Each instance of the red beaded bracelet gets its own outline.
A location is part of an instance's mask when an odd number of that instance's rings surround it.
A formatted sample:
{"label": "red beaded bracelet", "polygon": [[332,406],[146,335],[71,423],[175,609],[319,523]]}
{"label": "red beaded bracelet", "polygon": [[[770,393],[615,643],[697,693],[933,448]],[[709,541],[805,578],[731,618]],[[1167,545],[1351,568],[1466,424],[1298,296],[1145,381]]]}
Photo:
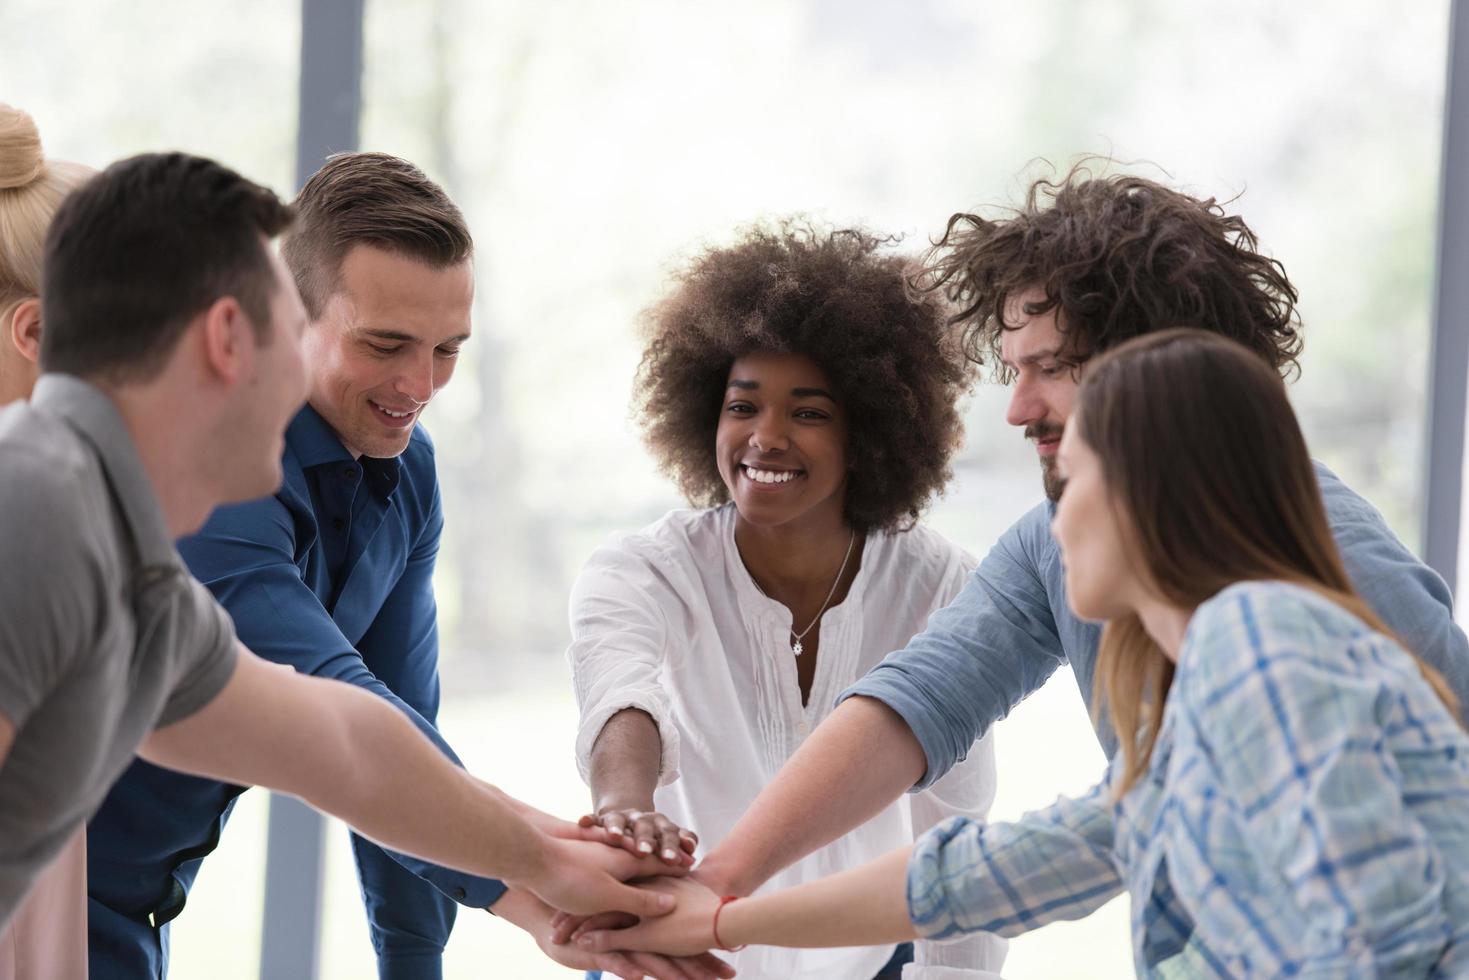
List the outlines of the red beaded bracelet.
{"label": "red beaded bracelet", "polygon": [[719,915],[725,905],[737,900],[740,896],[726,895],[721,898],[714,912],[712,928],[713,937],[716,945],[719,949],[728,952],[737,952],[745,948],[746,943],[736,947],[727,947],[719,937],[718,930]]}

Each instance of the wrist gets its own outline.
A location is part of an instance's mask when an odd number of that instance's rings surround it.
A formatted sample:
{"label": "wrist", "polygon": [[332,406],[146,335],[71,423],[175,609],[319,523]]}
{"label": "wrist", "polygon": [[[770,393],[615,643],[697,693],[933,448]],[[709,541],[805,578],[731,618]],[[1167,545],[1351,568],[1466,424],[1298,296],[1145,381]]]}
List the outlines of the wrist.
{"label": "wrist", "polygon": [[515,888],[510,888],[486,910],[492,914],[528,932],[533,932],[542,919],[549,921],[549,913],[547,907],[531,893]]}
{"label": "wrist", "polygon": [[527,831],[520,847],[516,848],[515,865],[500,877],[510,889],[526,891],[539,896],[539,886],[551,877],[554,858],[551,839],[543,832],[526,824]]}
{"label": "wrist", "polygon": [[645,798],[609,795],[597,799],[594,803],[594,813],[600,816],[608,812],[617,811],[628,811],[651,812],[655,811],[655,805],[651,797]]}
{"label": "wrist", "polygon": [[693,876],[717,895],[726,896],[748,897],[759,886],[759,882],[750,880],[733,862],[724,857],[717,849],[703,859],[694,869]]}
{"label": "wrist", "polygon": [[733,895],[727,895],[720,898],[720,904],[716,907],[711,924],[711,936],[717,949],[726,952],[738,952],[750,943],[747,934],[750,925],[746,913],[750,902]]}

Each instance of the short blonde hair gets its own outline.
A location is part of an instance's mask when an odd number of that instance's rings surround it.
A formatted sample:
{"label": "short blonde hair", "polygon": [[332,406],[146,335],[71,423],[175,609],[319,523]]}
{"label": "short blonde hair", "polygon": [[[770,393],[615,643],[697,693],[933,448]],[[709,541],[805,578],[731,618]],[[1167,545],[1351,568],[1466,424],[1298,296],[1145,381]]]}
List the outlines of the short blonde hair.
{"label": "short blonde hair", "polygon": [[68,193],[95,174],[93,169],[80,164],[46,159],[36,125],[26,112],[0,102],[0,320],[22,301],[40,295],[42,267],[46,232],[59,206]]}

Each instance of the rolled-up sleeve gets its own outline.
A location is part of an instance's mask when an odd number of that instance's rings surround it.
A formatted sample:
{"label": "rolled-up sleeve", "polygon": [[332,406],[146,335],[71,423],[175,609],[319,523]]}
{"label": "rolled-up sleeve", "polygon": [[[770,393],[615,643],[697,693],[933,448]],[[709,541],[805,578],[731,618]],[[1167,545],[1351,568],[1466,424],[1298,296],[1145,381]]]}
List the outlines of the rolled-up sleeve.
{"label": "rolled-up sleeve", "polygon": [[[218,510],[203,532],[179,544],[190,566],[231,614],[241,641],[256,654],[306,674],[342,681],[372,692],[397,707],[454,763],[460,760],[430,720],[392,691],[369,667],[307,585],[293,561],[293,528],[285,506],[275,497],[259,501]],[[397,852],[384,851],[391,859],[457,902],[482,909],[497,900],[505,889],[501,882],[445,868]]]}
{"label": "rolled-up sleeve", "polygon": [[568,653],[580,715],[575,747],[577,767],[584,781],[590,782],[590,760],[593,747],[605,724],[620,711],[631,708],[645,712],[656,724],[661,743],[659,786],[669,784],[678,778],[679,740],[665,683],[661,676],[671,632],[665,608],[674,592],[651,560],[618,542],[595,551],[574,585],[568,607],[572,639]]}
{"label": "rolled-up sleeve", "polygon": [[1047,809],[1030,813],[1015,823],[985,825],[960,816],[948,819],[918,840],[909,863],[907,886],[910,919],[920,935],[933,940],[982,930],[1010,938],[1053,921],[1083,918],[1121,892],[1123,885],[1114,854],[1114,824],[1104,782],[1080,799],[1059,801]]}
{"label": "rolled-up sleeve", "polygon": [[1046,590],[1032,552],[1037,532],[1048,537],[1046,509],[1041,505],[1008,530],[970,577],[956,600],[933,614],[925,630],[846,690],[839,700],[858,695],[882,701],[902,717],[924,749],[928,769],[915,788],[927,788],[967,755],[972,745],[1015,705],[1040,687],[1065,659]]}

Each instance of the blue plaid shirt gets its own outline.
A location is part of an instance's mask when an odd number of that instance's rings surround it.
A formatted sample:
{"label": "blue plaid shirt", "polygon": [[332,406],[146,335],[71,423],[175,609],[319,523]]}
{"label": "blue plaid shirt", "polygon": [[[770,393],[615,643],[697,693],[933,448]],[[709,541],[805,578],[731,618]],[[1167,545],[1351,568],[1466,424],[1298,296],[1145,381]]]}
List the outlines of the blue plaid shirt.
{"label": "blue plaid shirt", "polygon": [[1325,598],[1298,586],[1257,582],[1234,585],[1200,607],[1190,623],[1149,770],[1119,803],[1111,802],[1111,785],[1121,774],[1119,753],[1103,782],[1081,799],[1063,801],[1011,824],[981,825],[956,817],[935,828],[916,845],[907,876],[910,914],[920,934],[935,938],[981,929],[1010,937],[1052,921],[1084,917],[1124,889],[1131,895],[1135,962],[1140,976],[1469,977],[1469,739],[1400,647]]}

